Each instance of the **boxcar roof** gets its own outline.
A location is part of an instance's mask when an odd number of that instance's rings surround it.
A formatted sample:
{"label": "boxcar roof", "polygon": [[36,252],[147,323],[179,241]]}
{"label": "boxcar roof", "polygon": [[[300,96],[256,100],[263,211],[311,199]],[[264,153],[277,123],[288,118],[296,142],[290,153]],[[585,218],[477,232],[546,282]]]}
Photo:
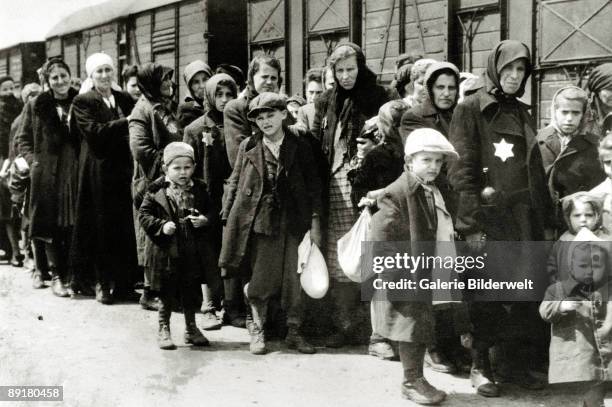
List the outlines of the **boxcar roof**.
{"label": "boxcar roof", "polygon": [[45,37],[49,38],[77,32],[85,29],[108,23],[121,17],[125,17],[129,15],[156,8],[166,5],[179,2],[181,0],[109,0],[102,3],[80,9],[70,14],[59,22],[47,33]]}

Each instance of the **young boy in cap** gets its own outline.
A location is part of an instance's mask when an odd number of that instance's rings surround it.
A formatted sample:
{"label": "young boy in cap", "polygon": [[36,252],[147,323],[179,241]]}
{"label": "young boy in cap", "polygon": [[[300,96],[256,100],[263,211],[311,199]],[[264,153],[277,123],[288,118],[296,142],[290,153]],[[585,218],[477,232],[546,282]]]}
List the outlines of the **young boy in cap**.
{"label": "young boy in cap", "polygon": [[[445,161],[459,157],[454,148],[442,134],[434,129],[423,128],[415,130],[407,136],[404,150],[405,170],[398,179],[386,187],[377,200],[378,211],[372,217],[368,240],[379,242],[395,242],[410,241],[419,246],[423,242],[452,242],[454,233],[452,219],[445,205],[444,188],[440,188],[436,182]],[[429,405],[441,403],[447,395],[433,386],[422,375],[426,348],[434,342],[434,321],[432,297],[415,300],[392,301],[383,290],[374,293],[371,309],[373,331],[385,338],[398,342],[400,358],[404,371],[402,390],[403,397],[419,404]],[[462,337],[462,342],[469,343],[467,314],[458,312],[457,317],[463,317],[455,322],[455,328]],[[452,247],[450,243],[437,244],[423,246],[425,255],[438,255]],[[438,271],[422,269],[416,274],[421,278],[429,273],[433,275]]]}
{"label": "young boy in cap", "polygon": [[256,123],[261,132],[242,141],[228,185],[222,215],[225,225],[219,265],[225,277],[243,277],[247,283],[244,290],[253,319],[246,324],[251,336],[250,351],[254,354],[266,354],[264,329],[269,301],[274,297],[281,296],[281,306],[287,313],[288,334],[285,340],[288,347],[303,353],[314,353],[315,349],[305,340],[300,331],[303,313],[302,293],[297,272],[297,247],[309,229],[314,243],[320,246],[320,233],[319,216],[321,205],[321,187],[312,151],[308,143],[283,126],[283,120],[287,118],[286,99],[275,93],[263,92],[251,101],[247,117]]}
{"label": "young boy in cap", "polygon": [[200,286],[209,276],[207,263],[215,260],[210,247],[208,232],[212,218],[210,201],[204,182],[192,177],[195,165],[193,148],[185,142],[172,142],[166,146],[163,152],[163,169],[166,175],[157,179],[149,186],[139,211],[140,223],[149,237],[146,264],[151,270],[151,288],[160,293],[158,345],[162,349],[176,349],[171,337],[169,322],[172,310],[183,309],[186,326],[184,341],[197,346],[205,346],[210,344],[196,325],[195,314],[200,308],[202,303],[202,294]]}

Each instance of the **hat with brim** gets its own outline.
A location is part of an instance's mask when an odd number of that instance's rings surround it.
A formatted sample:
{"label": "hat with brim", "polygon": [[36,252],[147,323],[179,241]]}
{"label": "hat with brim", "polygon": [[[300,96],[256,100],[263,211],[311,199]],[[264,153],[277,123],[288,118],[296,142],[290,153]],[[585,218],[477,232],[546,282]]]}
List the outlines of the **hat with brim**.
{"label": "hat with brim", "polygon": [[247,119],[254,121],[259,113],[264,111],[268,111],[277,110],[282,111],[286,110],[287,102],[286,98],[276,93],[270,92],[263,92],[257,96],[250,102],[249,107],[249,111],[247,115]]}
{"label": "hat with brim", "polygon": [[420,152],[427,152],[440,153],[446,156],[447,159],[456,159],[460,158],[453,146],[442,133],[434,129],[428,128],[423,128],[412,131],[406,139],[404,147],[404,156],[411,156]]}

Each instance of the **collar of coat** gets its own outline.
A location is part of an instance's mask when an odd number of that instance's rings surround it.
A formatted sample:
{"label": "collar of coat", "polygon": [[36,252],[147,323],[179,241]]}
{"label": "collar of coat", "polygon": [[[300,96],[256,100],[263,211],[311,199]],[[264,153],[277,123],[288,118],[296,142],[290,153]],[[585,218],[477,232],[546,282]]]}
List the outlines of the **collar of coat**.
{"label": "collar of coat", "polygon": [[[156,201],[171,215],[172,211],[164,190],[165,188],[169,187],[169,183],[166,179],[164,174],[154,181],[147,187],[147,191],[154,196]],[[204,191],[206,188],[206,184],[201,180],[197,178],[192,178],[193,186],[192,190],[197,202],[198,198],[198,191]]]}
{"label": "collar of coat", "polygon": [[[60,121],[57,113],[56,106],[56,102],[52,90],[47,91],[42,93],[35,98],[33,102],[36,113],[43,117],[48,121],[52,120],[58,122]],[[71,102],[78,93],[75,89],[70,88],[68,92],[68,98]]]}
{"label": "collar of coat", "polygon": [[[481,112],[485,112],[491,106],[499,104],[499,102],[494,96],[487,92],[485,88],[481,88],[477,93],[479,100],[479,105]],[[530,109],[531,106],[523,102],[519,99],[516,99],[519,104],[526,109]]]}
{"label": "collar of coat", "polygon": [[[537,141],[541,144],[550,144],[554,140],[553,137],[558,138],[556,130],[552,125],[548,125],[539,132],[537,136]],[[595,146],[599,146],[599,137],[591,133],[585,133],[581,132],[573,136],[570,142],[576,139],[584,140],[589,143]],[[576,148],[581,149],[577,145]]]}
{"label": "collar of coat", "polygon": [[[298,140],[294,130],[284,127],[285,136],[280,149],[279,160],[279,167],[278,172],[279,174],[289,169],[294,160],[296,151],[298,147]],[[245,157],[250,160],[259,173],[262,178],[265,174],[264,169],[265,165],[263,155],[263,144],[262,135],[256,134],[247,138],[245,149]]]}

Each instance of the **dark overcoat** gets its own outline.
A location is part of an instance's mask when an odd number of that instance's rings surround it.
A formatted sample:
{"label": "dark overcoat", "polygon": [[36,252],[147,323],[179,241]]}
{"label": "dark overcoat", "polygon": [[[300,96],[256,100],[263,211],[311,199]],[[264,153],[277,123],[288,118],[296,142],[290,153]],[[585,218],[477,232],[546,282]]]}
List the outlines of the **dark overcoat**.
{"label": "dark overcoat", "polygon": [[[73,148],[73,157],[78,157],[80,142],[70,130],[68,126],[62,123],[56,110],[56,105],[52,92],[48,91],[41,94],[32,100],[25,106],[21,125],[16,136],[20,154],[24,157],[30,166],[30,175],[31,179],[29,212],[30,218],[30,233],[32,237],[47,238],[53,237],[57,228],[58,204],[58,191],[66,183],[74,184],[75,194],[77,189],[78,162],[64,163],[59,163],[60,153],[66,144]],[[71,167],[69,179],[58,179],[59,165],[67,165]],[[68,98],[73,99],[78,92],[71,89]],[[73,201],[71,208],[77,203]]]}
{"label": "dark overcoat", "polygon": [[435,109],[432,103],[428,99],[420,104],[415,105],[403,114],[399,128],[400,134],[404,143],[409,134],[413,131],[420,128],[431,128],[438,131],[448,138],[450,121],[452,115],[452,111],[445,114]]}
{"label": "dark overcoat", "polygon": [[212,246],[210,231],[215,225],[211,202],[206,190],[206,186],[202,180],[193,178],[194,207],[211,222],[206,226],[198,228],[188,225],[191,234],[195,240],[195,245],[198,249],[197,260],[185,270],[176,270],[171,267],[171,258],[176,259],[180,251],[176,233],[171,236],[165,235],[162,230],[164,224],[171,221],[178,225],[179,220],[168,199],[166,193],[167,182],[164,177],[160,177],[148,186],[147,190],[142,199],[139,211],[139,221],[149,238],[145,244],[145,266],[151,269],[151,289],[158,291],[162,289],[161,285],[168,279],[170,273],[179,272],[187,279],[195,284],[208,283],[213,289],[218,289],[220,282],[216,253]]}
{"label": "dark overcoat", "polygon": [[136,252],[132,210],[131,182],[133,167],[133,161],[130,151],[127,117],[135,104],[130,96],[122,92],[112,91],[114,98],[124,117],[120,117],[106,105],[101,95],[95,89],[76,97],[73,102],[73,113],[71,119],[71,131],[77,132],[80,142],[77,211],[71,253],[71,259],[76,269],[84,274],[93,264],[117,264],[112,267],[122,267],[123,274],[132,272],[136,264]]}
{"label": "dark overcoat", "polygon": [[[483,88],[476,93],[467,97],[464,102],[456,106],[451,123],[449,140],[454,146],[460,157],[449,170],[450,182],[458,197],[456,229],[465,235],[479,231],[485,232],[492,240],[510,241],[521,240],[543,240],[543,228],[553,228],[554,218],[552,211],[552,202],[548,189],[541,155],[532,121],[526,106],[519,101],[514,102],[516,111],[514,118],[522,124],[511,121],[508,114],[501,114],[501,102]],[[497,197],[492,204],[485,205],[481,198],[481,192],[485,186],[492,186],[497,193]],[[511,211],[519,203],[525,205],[530,213],[520,217]],[[511,156],[504,160],[500,157],[511,151]],[[527,237],[524,232],[526,227],[532,231]],[[488,169],[487,177],[483,172],[484,167]],[[515,189],[514,185],[520,185],[520,189]]]}
{"label": "dark overcoat", "polygon": [[598,150],[599,138],[591,133],[581,133],[572,138],[563,152],[561,152],[561,146],[559,138],[553,126],[547,126],[539,131],[537,138],[545,169],[549,187],[557,215],[559,228],[565,228],[559,205],[559,199],[579,191],[588,191],[607,179],[599,160]]}
{"label": "dark overcoat", "polygon": [[[386,187],[382,195],[377,202],[379,210],[372,216],[368,240],[375,242],[414,242],[421,246],[416,255],[423,253],[434,256],[437,226],[437,219],[434,211],[429,211],[423,188],[414,175],[406,171],[395,181]],[[431,301],[392,301],[390,293],[383,291],[376,291],[372,301],[372,327],[374,331],[386,338],[397,341],[414,342],[429,344],[433,342],[434,329],[433,308]],[[432,270],[420,270],[413,276],[419,279],[425,277]],[[425,244],[432,241],[430,245]]]}
{"label": "dark overcoat", "polygon": [[178,123],[181,130],[186,127],[198,118],[202,116],[205,111],[205,107],[196,102],[197,101],[188,95],[183,102],[179,104],[177,112]]}
{"label": "dark overcoat", "polygon": [[[237,271],[247,253],[250,236],[263,193],[265,170],[265,164],[263,154],[263,140],[258,136],[253,136],[243,141],[240,146],[235,166],[228,182],[227,196],[224,200],[222,218],[226,223],[224,230],[219,266],[231,273]],[[279,164],[279,192],[288,214],[287,224],[291,226],[288,232],[300,238],[311,228],[313,216],[319,215],[321,207],[320,191],[320,181],[315,166],[312,152],[308,141],[295,135],[290,129],[285,129],[285,137],[280,149]]]}

